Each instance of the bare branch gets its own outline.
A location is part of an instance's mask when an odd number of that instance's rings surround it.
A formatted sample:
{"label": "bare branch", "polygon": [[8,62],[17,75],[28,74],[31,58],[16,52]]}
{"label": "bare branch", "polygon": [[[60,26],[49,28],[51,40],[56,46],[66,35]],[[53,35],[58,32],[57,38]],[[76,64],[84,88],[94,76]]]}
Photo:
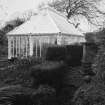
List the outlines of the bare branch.
{"label": "bare branch", "polygon": [[[94,19],[100,17],[100,15],[105,15],[105,13],[100,10],[99,9],[96,4],[100,2],[102,0],[60,0],[62,1],[57,0],[51,4],[54,8],[63,12],[66,12],[67,13],[67,17],[68,19],[72,17],[72,16],[81,15],[82,15],[87,18],[87,20],[91,23],[95,25],[97,24],[96,19]],[[95,21],[96,23],[94,23]]]}

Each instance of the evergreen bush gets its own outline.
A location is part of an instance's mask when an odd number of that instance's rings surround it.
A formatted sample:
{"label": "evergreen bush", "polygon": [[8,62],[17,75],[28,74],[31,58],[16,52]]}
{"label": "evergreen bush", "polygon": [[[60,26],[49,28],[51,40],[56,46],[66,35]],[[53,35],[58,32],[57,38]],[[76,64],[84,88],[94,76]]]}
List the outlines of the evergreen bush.
{"label": "evergreen bush", "polygon": [[92,77],[92,78],[91,82],[83,85],[77,90],[74,96],[74,101],[73,99],[74,105],[105,105],[105,29],[104,29],[102,30],[96,34],[99,34],[100,36],[99,49],[97,54],[94,60],[94,63],[92,64],[92,68],[96,75]]}

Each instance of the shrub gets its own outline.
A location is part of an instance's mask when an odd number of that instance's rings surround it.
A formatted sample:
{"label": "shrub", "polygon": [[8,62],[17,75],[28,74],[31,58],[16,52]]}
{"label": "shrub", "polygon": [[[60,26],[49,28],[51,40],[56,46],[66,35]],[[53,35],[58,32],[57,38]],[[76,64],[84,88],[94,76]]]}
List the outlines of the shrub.
{"label": "shrub", "polygon": [[64,61],[66,53],[65,51],[67,51],[65,49],[67,48],[64,46],[51,46],[53,47],[48,47],[46,55],[46,60],[56,61],[60,61],[63,60]]}
{"label": "shrub", "polygon": [[83,55],[83,49],[81,45],[67,45],[66,48],[66,57],[65,62],[69,65],[73,67],[80,66],[81,66],[81,63]]}
{"label": "shrub", "polygon": [[[9,92],[14,94],[13,96],[15,100],[15,103],[17,100],[21,102],[23,101],[20,99],[26,100],[31,100],[32,104],[39,104],[44,105],[48,104],[49,105],[53,105],[70,104],[72,98],[74,93],[83,83],[83,75],[81,71],[82,68],[80,67],[72,68],[67,65],[63,62],[49,62],[51,61],[42,62],[42,60],[37,61],[33,60],[31,64],[30,61],[26,59],[24,60],[19,60],[16,60],[14,64],[16,67],[13,69],[12,69],[5,71],[0,71],[0,80],[4,82],[5,84],[2,85],[13,85],[17,86],[18,84],[22,87],[20,88],[8,88],[7,91],[7,95]],[[31,91],[32,95],[28,94],[28,92],[30,93]],[[16,95],[16,90],[19,90]],[[33,76],[33,81],[32,79]],[[23,91],[24,88],[24,93]],[[21,104],[20,102],[19,104]],[[21,94],[18,94],[19,93]]]}
{"label": "shrub", "polygon": [[60,103],[57,105],[65,104],[69,103],[70,105],[71,100],[73,97],[73,95],[78,88],[84,83],[83,76],[82,72],[80,67],[76,68],[73,68],[69,67],[62,62],[46,62],[44,63],[34,67],[32,67],[32,75],[34,83],[33,86],[34,87],[38,88],[41,85],[47,85],[55,89],[56,90],[56,94],[57,98],[56,96],[57,103]]}
{"label": "shrub", "polygon": [[81,53],[83,53],[83,49],[82,46],[78,45],[66,45],[64,46],[53,46],[48,48],[46,55],[46,59],[50,61],[63,61],[70,66],[76,67],[74,66],[80,66],[81,64],[83,54]]}
{"label": "shrub", "polygon": [[34,86],[39,86],[41,84],[42,85],[46,85],[46,84],[52,87],[58,88],[57,87],[57,86],[60,87],[61,85],[61,81],[62,77],[64,70],[63,72],[64,66],[62,62],[61,63],[57,62],[51,62],[47,61],[49,62],[45,62],[36,66],[33,66],[32,69],[32,73],[31,74],[34,79]]}
{"label": "shrub", "polygon": [[[8,104],[13,105],[19,105],[19,104],[16,103],[20,103],[20,105],[28,105],[30,102],[31,104],[30,97],[31,93],[32,94],[34,90],[30,89],[31,88],[22,87],[19,85],[14,85],[8,86],[7,84],[7,86],[0,88],[0,104],[4,105],[8,103]],[[21,100],[20,98],[21,96]]]}
{"label": "shrub", "polygon": [[15,105],[31,105],[33,104],[40,105],[38,104],[42,105],[46,105],[46,104],[50,105],[54,105],[56,103],[55,100],[56,102],[55,97],[55,90],[52,88],[47,86],[43,87],[45,86],[42,86],[37,89],[35,89],[19,86],[21,85],[10,85],[12,86],[7,86],[0,88],[0,105],[6,105],[4,104]]}
{"label": "shrub", "polygon": [[30,66],[38,64],[42,62],[43,61],[42,58],[29,57],[27,58],[20,58],[14,57],[10,59],[9,62],[15,64],[15,65],[24,66]]}
{"label": "shrub", "polygon": [[11,84],[9,85],[14,84],[21,84],[23,87],[23,85],[26,86],[31,86],[32,84],[31,75],[30,77],[31,70],[30,69],[32,65],[36,65],[42,62],[42,60],[41,59],[37,59],[37,60],[32,58],[31,60],[31,58],[27,59],[21,59],[13,58],[15,59],[10,59],[12,60],[8,63],[10,64],[9,69],[7,66],[7,69],[2,71],[0,69],[0,81],[1,85],[6,84]]}
{"label": "shrub", "polygon": [[42,85],[34,92],[33,93],[31,97],[32,101],[35,105],[40,105],[38,104],[43,105],[56,105],[57,104],[56,99],[56,93],[55,89],[46,85],[47,86],[42,86]]}
{"label": "shrub", "polygon": [[98,33],[100,36],[100,43],[98,52],[94,60],[94,64],[93,62],[92,67],[93,71],[97,74],[92,78],[92,81],[91,82],[84,85],[79,88],[76,92],[74,96],[74,101],[73,99],[74,105],[105,105],[105,29],[104,29],[102,30]]}
{"label": "shrub", "polygon": [[104,105],[105,103],[105,89],[104,91],[105,86],[104,85],[100,83],[101,84],[96,84],[92,82],[91,84],[86,84],[79,88],[78,91],[77,90],[74,96],[74,100],[73,101],[74,105]]}

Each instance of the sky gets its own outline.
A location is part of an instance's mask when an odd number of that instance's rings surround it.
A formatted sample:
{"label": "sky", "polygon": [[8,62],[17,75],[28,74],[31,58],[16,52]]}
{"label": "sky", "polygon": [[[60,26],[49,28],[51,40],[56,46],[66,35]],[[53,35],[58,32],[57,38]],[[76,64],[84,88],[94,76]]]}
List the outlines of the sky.
{"label": "sky", "polygon": [[[53,1],[51,0],[0,0],[0,25],[1,27],[6,24],[4,23],[12,18],[16,17],[21,13],[27,10],[33,9],[31,10],[36,10],[36,9],[40,3],[41,4],[43,1],[45,3],[49,1]],[[90,28],[91,29],[93,28],[88,27],[88,23],[85,22],[85,25],[83,20],[82,22],[81,20],[81,28],[86,29],[86,31]],[[102,1],[104,2],[101,2],[100,6],[100,10],[101,8],[104,12],[105,8],[105,0]]]}
{"label": "sky", "polygon": [[5,22],[3,21],[6,21],[10,19],[11,17],[12,19],[14,15],[16,18],[16,14],[17,16],[18,14],[27,10],[31,10],[29,9],[35,10],[38,6],[39,4],[43,2],[46,3],[47,1],[51,1],[49,0],[0,0],[0,22],[3,22],[1,24]]}

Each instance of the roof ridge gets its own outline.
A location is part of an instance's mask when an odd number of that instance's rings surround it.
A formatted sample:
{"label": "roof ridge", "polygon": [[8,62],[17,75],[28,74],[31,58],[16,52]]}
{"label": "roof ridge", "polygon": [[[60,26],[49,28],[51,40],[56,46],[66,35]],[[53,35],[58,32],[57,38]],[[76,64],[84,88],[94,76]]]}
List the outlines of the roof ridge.
{"label": "roof ridge", "polygon": [[56,13],[64,18],[66,18],[66,16],[61,13],[63,12],[60,12],[53,8],[49,7],[46,7],[49,9],[54,12],[56,12]]}
{"label": "roof ridge", "polygon": [[51,7],[47,5],[47,6],[40,8],[39,11],[43,11],[45,9],[50,10],[57,13],[59,15],[65,18],[66,18],[66,15],[63,15],[62,12],[58,11],[53,7]]}
{"label": "roof ridge", "polygon": [[59,31],[60,33],[60,30],[56,23],[55,22],[50,15],[48,11],[47,13],[48,15],[51,20],[55,25]]}
{"label": "roof ridge", "polygon": [[[49,9],[55,13],[55,12],[60,16],[61,16],[68,21],[68,18],[66,18],[66,15],[63,15],[62,12],[60,12],[55,9],[51,7],[45,7]],[[82,33],[80,29],[78,28],[76,28],[78,31]],[[72,25],[74,26],[72,27],[76,27],[74,25],[70,23]]]}

